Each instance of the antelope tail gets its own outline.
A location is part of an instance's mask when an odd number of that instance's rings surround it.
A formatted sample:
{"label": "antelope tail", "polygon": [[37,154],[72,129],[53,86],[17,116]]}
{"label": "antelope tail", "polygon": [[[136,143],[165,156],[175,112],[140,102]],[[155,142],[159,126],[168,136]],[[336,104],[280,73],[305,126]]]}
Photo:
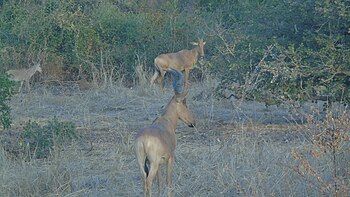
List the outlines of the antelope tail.
{"label": "antelope tail", "polygon": [[157,63],[157,57],[154,61],[154,65],[156,69],[156,72],[157,70],[160,75],[160,69]]}
{"label": "antelope tail", "polygon": [[135,149],[138,162],[143,171],[145,172],[148,177],[149,174],[149,161],[146,155],[143,142],[141,141],[136,141],[136,149]]}
{"label": "antelope tail", "polygon": [[148,161],[148,160],[146,157],[144,164],[144,170],[148,178],[149,172],[149,166],[147,165]]}

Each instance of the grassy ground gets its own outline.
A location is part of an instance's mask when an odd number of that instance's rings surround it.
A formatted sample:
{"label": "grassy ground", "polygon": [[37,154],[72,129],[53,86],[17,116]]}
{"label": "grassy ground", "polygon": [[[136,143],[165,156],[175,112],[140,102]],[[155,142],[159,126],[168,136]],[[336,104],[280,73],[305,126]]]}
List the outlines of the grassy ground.
{"label": "grassy ground", "polygon": [[[266,108],[263,104],[252,102],[241,102],[233,100],[218,100],[213,95],[215,81],[208,81],[204,83],[192,84],[187,103],[197,120],[197,126],[194,130],[178,122],[176,158],[173,177],[172,193],[176,196],[312,196],[334,194],[333,174],[334,163],[328,156],[314,157],[307,155],[314,149],[312,137],[316,132],[313,126],[306,124],[307,116],[301,116],[311,106],[306,106],[304,110],[291,114],[288,106]],[[10,152],[2,149],[0,153],[0,196],[142,196],[142,183],[133,148],[133,140],[138,129],[149,124],[158,116],[173,94],[169,87],[164,94],[160,94],[157,88],[151,88],[142,86],[131,88],[119,86],[103,89],[92,89],[81,91],[78,85],[70,86],[40,87],[29,93],[16,95],[11,102],[14,126],[9,131],[1,131],[3,147],[15,145],[17,134],[23,130],[23,125],[29,120],[34,120],[42,124],[55,116],[60,120],[75,122],[81,138],[65,147],[63,151],[52,154],[52,158],[26,162],[20,158],[13,159]],[[345,191],[349,191],[348,179],[349,163],[337,162],[337,168],[343,168]],[[348,152],[344,155],[343,161],[350,161]],[[307,168],[307,163],[311,164],[316,175]],[[304,156],[304,159],[298,158],[298,153]],[[315,108],[320,108],[319,103]]]}

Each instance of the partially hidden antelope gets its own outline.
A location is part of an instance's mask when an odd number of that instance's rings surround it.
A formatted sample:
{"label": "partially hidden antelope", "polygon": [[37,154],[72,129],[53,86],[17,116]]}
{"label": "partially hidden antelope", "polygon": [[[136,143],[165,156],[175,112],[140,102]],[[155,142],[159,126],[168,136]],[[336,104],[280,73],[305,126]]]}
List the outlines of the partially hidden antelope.
{"label": "partially hidden antelope", "polygon": [[189,71],[193,68],[195,64],[197,64],[198,59],[198,55],[200,55],[200,58],[202,62],[204,58],[204,46],[206,42],[202,41],[204,40],[200,38],[198,42],[192,42],[190,43],[196,46],[196,47],[191,50],[182,50],[175,53],[170,53],[162,54],[156,57],[154,61],[155,69],[154,75],[152,76],[151,81],[151,85],[153,85],[155,80],[159,78],[161,91],[163,92],[163,79],[167,71],[171,68],[182,71],[185,71],[185,82],[187,82],[189,77]]}
{"label": "partially hidden antelope", "polygon": [[26,86],[29,91],[30,91],[30,83],[29,85],[30,80],[32,77],[36,72],[40,72],[41,73],[42,71],[40,63],[35,63],[35,65],[27,69],[20,69],[8,70],[6,73],[10,75],[10,78],[11,80],[20,82],[20,87],[19,92],[20,92],[24,82],[26,82]]}
{"label": "partially hidden antelope", "polygon": [[178,118],[190,127],[195,127],[195,121],[186,103],[185,97],[188,92],[188,87],[187,83],[183,88],[183,74],[179,71],[173,69],[169,69],[174,77],[173,86],[175,93],[160,116],[154,120],[152,124],[141,129],[136,136],[135,143],[135,150],[138,163],[143,180],[144,192],[144,196],[147,196],[147,192],[152,197],[152,184],[156,173],[158,178],[158,196],[161,195],[162,182],[161,173],[161,164],[167,164],[167,175],[166,179],[167,191],[168,196],[170,196],[170,190],[174,159],[174,154],[176,143],[176,136],[175,132]]}

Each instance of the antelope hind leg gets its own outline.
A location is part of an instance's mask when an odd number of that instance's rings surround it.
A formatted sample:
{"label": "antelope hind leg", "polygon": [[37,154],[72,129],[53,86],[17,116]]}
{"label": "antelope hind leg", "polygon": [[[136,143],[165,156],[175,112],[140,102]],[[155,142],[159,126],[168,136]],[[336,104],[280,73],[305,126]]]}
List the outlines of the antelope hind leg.
{"label": "antelope hind leg", "polygon": [[152,188],[153,180],[158,170],[159,166],[159,164],[155,162],[151,162],[150,169],[150,171],[147,177],[147,188],[149,195],[149,197],[153,196],[152,195]]}
{"label": "antelope hind leg", "polygon": [[161,171],[161,167],[160,165],[157,172],[158,184],[158,197],[162,196],[161,195],[162,187],[162,178]]}
{"label": "antelope hind leg", "polygon": [[167,176],[166,180],[167,184],[167,196],[170,197],[171,195],[171,184],[172,174],[174,161],[174,157],[170,157],[167,163]]}
{"label": "antelope hind leg", "polygon": [[155,70],[154,74],[151,79],[150,85],[152,86],[153,85],[155,80],[157,79],[159,75],[159,71],[157,70]]}

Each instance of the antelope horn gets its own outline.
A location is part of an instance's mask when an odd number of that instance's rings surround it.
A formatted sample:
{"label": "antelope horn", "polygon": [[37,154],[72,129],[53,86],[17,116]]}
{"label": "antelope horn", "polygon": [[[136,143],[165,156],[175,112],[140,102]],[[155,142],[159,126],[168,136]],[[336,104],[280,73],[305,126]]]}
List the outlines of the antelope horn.
{"label": "antelope horn", "polygon": [[171,68],[168,70],[170,71],[172,75],[174,80],[173,81],[173,87],[175,94],[175,95],[179,95],[182,94],[183,90],[183,83],[184,79],[183,74],[179,71],[175,69]]}
{"label": "antelope horn", "polygon": [[174,75],[173,86],[177,100],[180,100],[184,99],[187,94],[189,90],[188,86],[188,82],[187,81],[184,85],[184,78],[183,73],[175,69],[171,68],[168,70],[172,73],[173,77]]}

